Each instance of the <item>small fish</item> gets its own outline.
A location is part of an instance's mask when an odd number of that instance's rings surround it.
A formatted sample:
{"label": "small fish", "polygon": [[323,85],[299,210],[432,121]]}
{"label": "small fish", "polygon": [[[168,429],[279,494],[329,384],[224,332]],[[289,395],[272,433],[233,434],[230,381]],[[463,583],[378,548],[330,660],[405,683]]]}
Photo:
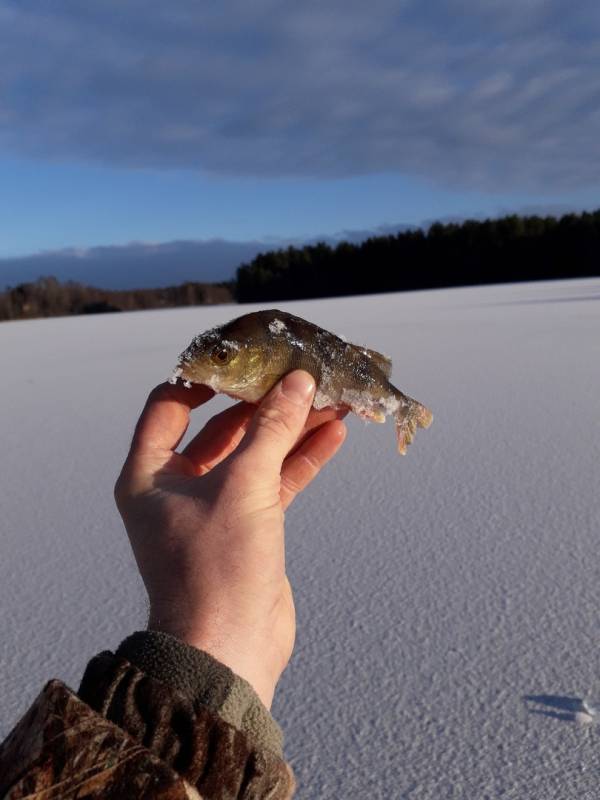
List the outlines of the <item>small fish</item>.
{"label": "small fish", "polygon": [[405,454],[407,445],[412,441],[417,427],[428,428],[433,418],[431,412],[417,401],[403,394],[390,381],[392,361],[378,352],[346,342],[338,336],[292,314],[272,309],[247,314],[196,336],[179,358],[178,364],[170,380],[173,384],[181,377],[188,388],[193,383],[206,384],[214,390],[256,404],[287,373],[295,369],[304,369],[314,377],[317,387],[312,407],[319,409],[327,407],[348,408],[361,417],[383,424],[387,414],[395,417],[399,453]]}

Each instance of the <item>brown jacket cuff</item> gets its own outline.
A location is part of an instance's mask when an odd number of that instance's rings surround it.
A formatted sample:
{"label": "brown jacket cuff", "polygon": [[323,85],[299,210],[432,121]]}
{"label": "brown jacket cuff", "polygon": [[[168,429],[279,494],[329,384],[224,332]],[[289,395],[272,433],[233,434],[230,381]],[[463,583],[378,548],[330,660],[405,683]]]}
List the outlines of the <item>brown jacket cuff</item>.
{"label": "brown jacket cuff", "polygon": [[281,729],[261,701],[251,685],[209,654],[191,646],[168,634],[157,631],[140,631],[131,635],[122,642],[115,654],[125,659],[147,675],[158,680],[183,694],[195,703],[199,703],[216,713],[225,721],[249,735],[258,747],[269,749],[279,756],[283,754],[283,735]]}
{"label": "brown jacket cuff", "polygon": [[88,664],[78,693],[80,698],[101,715],[120,727],[198,790],[203,798],[288,798],[292,796],[295,783],[290,767],[270,749],[258,747],[250,735],[238,730],[206,706],[163,682],[146,674],[123,658],[106,651],[93,658]]}

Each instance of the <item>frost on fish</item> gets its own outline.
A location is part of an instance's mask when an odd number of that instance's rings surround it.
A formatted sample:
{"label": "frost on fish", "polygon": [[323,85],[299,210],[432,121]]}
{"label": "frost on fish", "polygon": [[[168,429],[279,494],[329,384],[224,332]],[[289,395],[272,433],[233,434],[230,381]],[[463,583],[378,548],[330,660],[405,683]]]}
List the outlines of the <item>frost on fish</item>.
{"label": "frost on fish", "polygon": [[305,343],[298,337],[293,334],[288,328],[285,322],[278,318],[276,318],[269,322],[268,327],[269,332],[276,336],[283,336],[285,340],[289,345],[300,349],[304,349]]}
{"label": "frost on fish", "polygon": [[269,323],[268,327],[271,333],[276,334],[276,335],[281,333],[287,329],[285,324],[282,320],[278,319],[274,319]]}
{"label": "frost on fish", "polygon": [[392,363],[388,357],[366,347],[353,344],[334,334],[294,315],[274,309],[250,313],[198,335],[181,354],[170,381],[175,382],[180,378],[187,383],[201,383],[232,397],[256,403],[287,373],[295,369],[307,370],[315,379],[316,387],[313,408],[348,408],[361,417],[383,423],[387,415],[395,418],[399,452],[405,453],[417,427],[428,427],[432,418],[431,413],[417,401],[405,395],[390,382]]}
{"label": "frost on fish", "polygon": [[291,347],[296,348],[303,350],[305,346],[305,342],[300,338],[296,336],[286,329],[284,333],[284,339],[287,344]]}
{"label": "frost on fish", "polygon": [[170,384],[175,384],[177,383],[177,379],[181,376],[183,369],[179,366],[177,366],[173,371],[173,372],[171,376],[168,380]]}
{"label": "frost on fish", "polygon": [[338,406],[338,403],[329,395],[325,392],[318,388],[317,387],[313,400],[313,406],[316,410],[320,410],[327,407],[332,407],[334,408]]}

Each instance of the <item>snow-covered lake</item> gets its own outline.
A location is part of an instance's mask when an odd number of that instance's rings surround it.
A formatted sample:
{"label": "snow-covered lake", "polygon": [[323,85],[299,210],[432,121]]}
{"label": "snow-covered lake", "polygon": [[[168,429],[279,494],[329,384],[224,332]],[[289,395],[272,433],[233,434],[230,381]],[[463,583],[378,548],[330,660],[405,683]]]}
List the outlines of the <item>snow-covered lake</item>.
{"label": "snow-covered lake", "polygon": [[[600,724],[579,725],[574,718],[580,698],[600,695],[600,279],[446,290],[279,304],[283,308],[393,357],[393,382],[432,409],[435,419],[429,431],[419,431],[405,458],[396,455],[393,424],[373,425],[349,417],[349,437],[339,456],[288,513],[288,565],[299,617],[296,651],[277,692],[273,712],[286,734],[286,753],[297,774],[300,798],[524,799],[563,800],[600,797]],[[138,413],[150,388],[169,376],[177,356],[195,333],[257,307],[220,307],[6,323],[0,326],[1,418],[0,494],[1,738],[6,734],[49,677],[59,677],[75,689],[88,658],[145,625],[145,596],[111,494]],[[197,413],[192,434],[212,412],[232,402],[219,397]]]}

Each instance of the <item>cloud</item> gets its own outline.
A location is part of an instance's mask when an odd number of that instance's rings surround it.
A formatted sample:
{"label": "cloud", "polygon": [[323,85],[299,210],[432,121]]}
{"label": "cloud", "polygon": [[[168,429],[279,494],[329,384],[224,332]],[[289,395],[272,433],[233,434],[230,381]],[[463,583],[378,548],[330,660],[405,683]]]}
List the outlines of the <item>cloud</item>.
{"label": "cloud", "polygon": [[86,248],[68,248],[9,258],[0,258],[0,290],[45,276],[54,276],[63,281],[69,280],[108,289],[123,289],[175,285],[186,281],[217,282],[232,279],[239,265],[249,262],[259,253],[295,245],[326,242],[334,247],[339,241],[360,242],[371,236],[394,234],[414,226],[400,225],[381,225],[371,230],[344,230],[332,235],[315,236],[308,239],[269,237],[262,240],[240,242],[217,239],[201,241],[174,241],[163,243],[143,243],[135,242],[124,245],[102,246]]}
{"label": "cloud", "polygon": [[233,242],[222,240],[203,241],[176,241],[158,244],[135,243],[119,246],[108,246],[85,248],[72,248],[34,254],[28,256],[0,259],[0,289],[42,277],[52,275],[63,281],[70,280],[102,288],[123,289],[173,285],[188,281],[209,282],[227,280],[233,277],[237,266],[252,259],[258,252],[272,248],[263,242]]}
{"label": "cloud", "polygon": [[337,177],[393,171],[425,176],[449,185],[489,189],[556,190],[594,185],[600,177],[600,21],[595,0],[567,4],[565,0],[397,0],[308,0],[302,4],[277,0],[231,0],[227,4],[186,0],[171,5],[153,0],[87,0],[84,4],[71,0],[0,0],[0,144],[5,150],[44,158],[95,161],[131,168],[196,169],[219,174],[277,177]]}

